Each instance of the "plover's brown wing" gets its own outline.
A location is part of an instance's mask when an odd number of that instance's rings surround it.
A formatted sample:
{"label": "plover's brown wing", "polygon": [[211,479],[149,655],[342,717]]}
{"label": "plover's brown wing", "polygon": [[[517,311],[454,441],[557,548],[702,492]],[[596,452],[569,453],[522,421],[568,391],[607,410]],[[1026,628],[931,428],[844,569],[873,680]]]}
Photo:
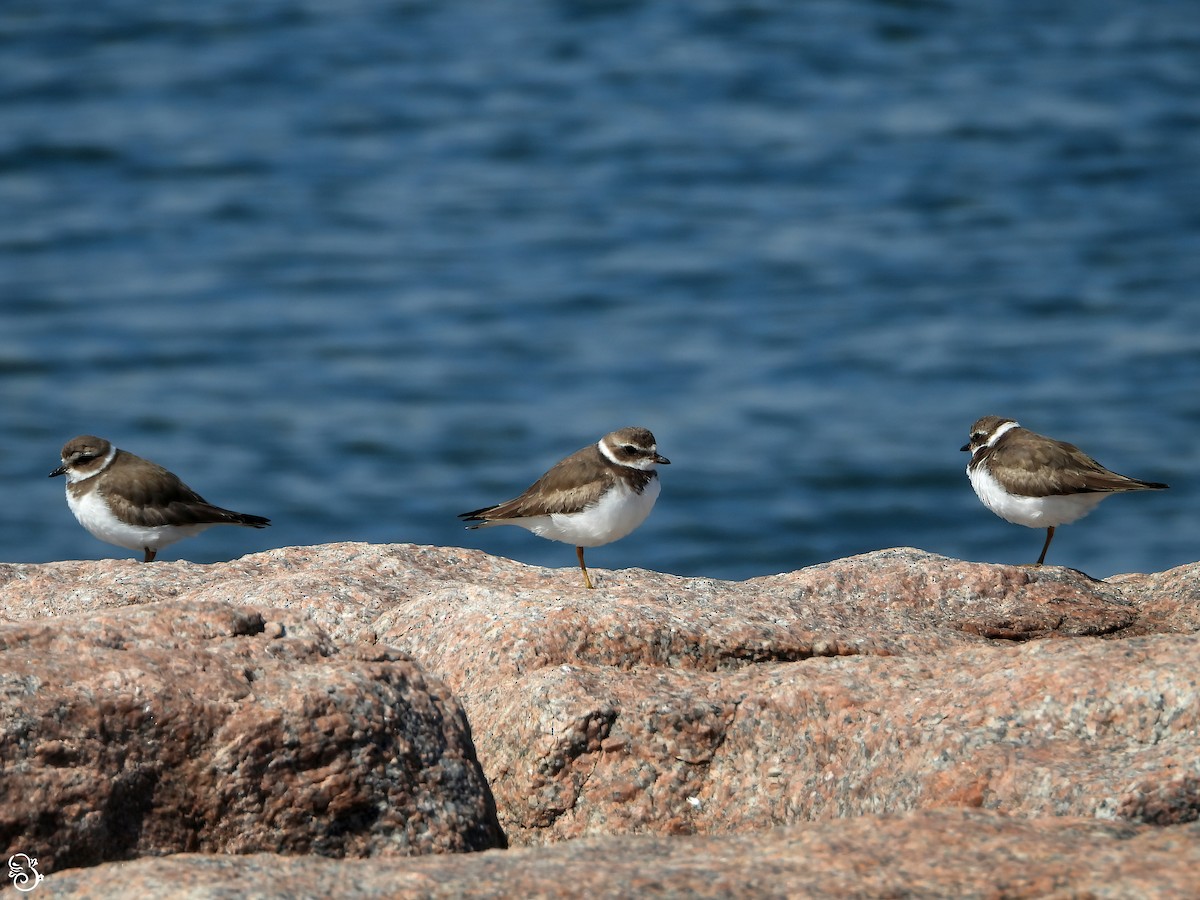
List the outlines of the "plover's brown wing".
{"label": "plover's brown wing", "polygon": [[209,503],[168,470],[152,462],[119,450],[108,471],[110,487],[105,487],[103,493],[113,513],[120,518],[134,525],[149,527],[169,525],[231,524],[262,528],[270,524],[270,519],[228,510]]}
{"label": "plover's brown wing", "polygon": [[460,514],[458,518],[478,524],[469,527],[479,527],[484,524],[506,520],[546,515],[578,512],[597,500],[613,483],[615,466],[603,457],[594,445],[584,448],[559,462],[519,496],[506,502]]}
{"label": "plover's brown wing", "polygon": [[1061,443],[1062,450],[1070,455],[1071,464],[1063,469],[1063,479],[1065,485],[1078,484],[1085,490],[1091,492],[1120,492],[1144,490],[1160,490],[1169,487],[1165,483],[1151,482],[1138,479],[1111,471],[1070,443]]}
{"label": "plover's brown wing", "polygon": [[1004,436],[993,449],[991,459],[993,473],[1014,493],[1026,496],[1047,496],[1099,492],[1117,492],[1165,489],[1167,484],[1143,481],[1119,474],[1107,469],[1073,444],[1052,439],[1018,428]]}

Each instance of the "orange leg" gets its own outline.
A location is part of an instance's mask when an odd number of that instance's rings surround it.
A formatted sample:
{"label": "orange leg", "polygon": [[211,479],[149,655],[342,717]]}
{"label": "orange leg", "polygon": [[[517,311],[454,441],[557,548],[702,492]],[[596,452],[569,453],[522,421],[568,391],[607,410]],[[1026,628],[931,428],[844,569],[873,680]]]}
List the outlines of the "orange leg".
{"label": "orange leg", "polygon": [[584,548],[581,546],[577,546],[576,550],[581,570],[583,574],[584,582],[588,589],[593,589],[594,587],[584,562]]}
{"label": "orange leg", "polygon": [[1038,560],[1035,566],[1041,566],[1043,563],[1048,549],[1055,532],[1055,527],[1051,525],[1048,529],[1047,537]]}
{"label": "orange leg", "polygon": [[143,562],[148,563],[154,561],[156,554],[156,550],[148,547],[144,548],[145,555]]}

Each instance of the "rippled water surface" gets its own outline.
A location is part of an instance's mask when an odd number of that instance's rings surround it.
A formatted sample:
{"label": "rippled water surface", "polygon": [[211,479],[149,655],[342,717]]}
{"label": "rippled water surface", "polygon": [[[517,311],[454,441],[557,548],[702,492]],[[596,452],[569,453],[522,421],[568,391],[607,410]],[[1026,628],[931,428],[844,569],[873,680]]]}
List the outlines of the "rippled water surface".
{"label": "rippled water surface", "polygon": [[983,561],[1034,560],[1043,535],[999,521],[973,497],[958,449],[975,417],[994,412],[1076,443],[1119,472],[1172,483],[1170,492],[1114,498],[1057,536],[1049,560],[1097,574],[1163,568],[1200,559],[1196,478],[1200,457],[1200,18],[1190,2],[1066,3],[1032,14],[999,2],[469,2],[14,2],[0,8],[0,539],[0,560],[30,561],[127,555],[86,535],[66,510],[60,481],[45,478],[66,438],[90,431],[170,467],[212,501],[274,518],[270,530],[216,529],[162,554],[206,562],[276,546],[352,539],[466,545],[540,564],[573,566],[574,552],[515,529],[463,532],[454,514],[514,495],[560,457],[626,423],[650,426],[670,459],[657,510],[633,537],[589,553],[590,564],[740,579],[897,544]]}

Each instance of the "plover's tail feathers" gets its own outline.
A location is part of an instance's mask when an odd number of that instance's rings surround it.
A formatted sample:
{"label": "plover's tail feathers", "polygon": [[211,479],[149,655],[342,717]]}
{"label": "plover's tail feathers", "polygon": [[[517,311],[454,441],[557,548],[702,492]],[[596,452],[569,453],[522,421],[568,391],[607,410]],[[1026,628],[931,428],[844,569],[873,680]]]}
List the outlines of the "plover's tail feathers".
{"label": "plover's tail feathers", "polygon": [[230,515],[229,523],[252,528],[261,529],[269,526],[271,523],[269,518],[254,515],[231,512]]}
{"label": "plover's tail feathers", "polygon": [[190,518],[194,524],[226,524],[261,529],[270,526],[270,519],[255,515],[245,514],[226,509],[209,504],[193,505],[180,519]]}
{"label": "plover's tail feathers", "polygon": [[494,505],[467,512],[458,514],[458,518],[468,523],[467,528],[472,529],[476,529],[494,524],[489,518],[488,514],[496,510],[498,506]]}

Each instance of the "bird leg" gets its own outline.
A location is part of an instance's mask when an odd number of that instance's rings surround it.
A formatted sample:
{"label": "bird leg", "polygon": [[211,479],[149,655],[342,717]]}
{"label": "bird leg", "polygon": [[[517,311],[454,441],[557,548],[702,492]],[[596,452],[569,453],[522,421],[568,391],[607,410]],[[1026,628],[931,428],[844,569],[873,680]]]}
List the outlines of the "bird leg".
{"label": "bird leg", "polygon": [[145,546],[144,551],[145,554],[143,562],[148,563],[154,561],[156,554],[156,550]]}
{"label": "bird leg", "polygon": [[590,578],[584,562],[584,548],[581,546],[576,546],[576,550],[585,585],[589,589],[593,589],[594,586]]}
{"label": "bird leg", "polygon": [[1047,537],[1038,560],[1035,565],[1040,567],[1042,564],[1055,532],[1055,527],[1051,525],[1048,529]]}

